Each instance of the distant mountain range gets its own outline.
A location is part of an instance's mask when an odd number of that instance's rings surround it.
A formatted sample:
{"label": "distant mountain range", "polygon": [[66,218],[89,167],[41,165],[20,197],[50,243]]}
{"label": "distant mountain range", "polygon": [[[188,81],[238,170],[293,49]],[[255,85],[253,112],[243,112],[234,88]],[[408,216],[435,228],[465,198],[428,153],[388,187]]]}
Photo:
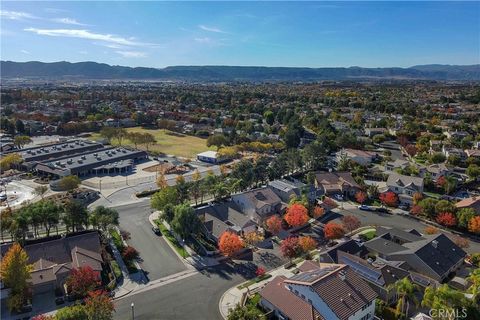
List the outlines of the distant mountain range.
{"label": "distant mountain range", "polygon": [[160,69],[156,68],[113,66],[107,64],[92,62],[81,62],[77,63],[63,62],[46,63],[34,61],[30,62],[23,62],[1,61],[0,68],[1,78],[45,78],[56,79],[71,78],[94,79],[125,79],[207,81],[308,81],[328,80],[397,79],[446,80],[480,80],[480,64],[474,65],[420,65],[407,68],[373,68],[351,67],[347,68],[341,67],[317,68],[283,67],[269,67],[217,66],[173,66]]}

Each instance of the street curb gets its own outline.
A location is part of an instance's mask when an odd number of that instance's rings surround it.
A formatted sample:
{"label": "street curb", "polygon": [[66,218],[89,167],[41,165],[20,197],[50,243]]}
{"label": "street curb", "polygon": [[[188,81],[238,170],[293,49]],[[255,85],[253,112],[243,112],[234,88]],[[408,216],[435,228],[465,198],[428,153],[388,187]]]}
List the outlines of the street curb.
{"label": "street curb", "polygon": [[[223,314],[222,311],[221,305],[224,298],[227,293],[233,289],[238,287],[245,283],[250,281],[251,279],[250,280],[246,280],[242,282],[231,287],[224,292],[221,297],[218,304],[219,310],[221,315],[223,319],[227,319],[228,314],[226,315]],[[282,265],[269,271],[268,274],[272,274],[270,273],[279,269],[284,268],[285,264]],[[264,280],[272,279],[269,281],[273,280],[273,274],[272,277],[266,279]]]}

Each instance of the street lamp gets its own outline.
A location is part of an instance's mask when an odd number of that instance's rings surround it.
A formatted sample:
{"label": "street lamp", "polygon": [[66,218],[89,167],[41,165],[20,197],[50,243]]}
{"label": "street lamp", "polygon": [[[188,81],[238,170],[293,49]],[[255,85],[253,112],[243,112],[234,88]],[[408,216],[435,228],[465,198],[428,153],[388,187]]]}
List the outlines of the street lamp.
{"label": "street lamp", "polygon": [[132,301],[131,306],[132,316],[132,320],[134,320],[134,304]]}

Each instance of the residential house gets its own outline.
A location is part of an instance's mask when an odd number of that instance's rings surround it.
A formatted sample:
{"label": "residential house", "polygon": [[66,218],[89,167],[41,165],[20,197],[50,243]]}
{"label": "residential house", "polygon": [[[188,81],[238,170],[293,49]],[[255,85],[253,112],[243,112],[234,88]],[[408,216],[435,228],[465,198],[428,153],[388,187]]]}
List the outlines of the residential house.
{"label": "residential house", "polygon": [[369,260],[369,261],[363,259],[357,256],[339,250],[338,255],[338,263],[347,265],[351,268],[380,296],[378,297],[389,304],[395,302],[397,299],[396,291],[391,289],[389,287],[399,280],[409,277],[409,272],[401,268],[388,264],[388,262],[379,258],[374,261]]}
{"label": "residential house", "polygon": [[426,166],[420,168],[419,173],[422,178],[424,178],[428,175],[430,175],[433,181],[437,181],[437,179],[443,176],[447,176],[450,175],[451,171],[447,166],[445,163],[441,163],[437,164],[433,164]]}
{"label": "residential house", "polygon": [[388,178],[386,184],[389,191],[392,191],[398,195],[399,199],[402,204],[412,204],[413,200],[412,197],[415,192],[423,193],[424,183],[423,178],[419,177],[408,176],[395,173],[391,173]]}
{"label": "residential house", "polygon": [[272,311],[277,318],[281,319],[304,320],[302,319],[315,320],[323,319],[334,320],[365,320],[374,318],[376,292],[367,284],[347,265],[317,263],[310,261],[306,261],[299,268],[300,272],[290,278],[283,276],[277,276],[264,287],[259,293],[261,297],[260,304],[263,308]]}
{"label": "residential house", "polygon": [[385,128],[365,128],[365,130],[364,131],[366,136],[371,137],[372,137],[379,134],[383,134],[389,131]]}
{"label": "residential house", "polygon": [[378,154],[375,152],[361,150],[355,149],[344,148],[336,153],[336,159],[337,163],[339,162],[344,158],[348,159],[357,163],[365,166],[369,164],[373,161],[378,157]]}
{"label": "residential house", "polygon": [[[98,232],[94,231],[90,231],[82,234],[75,234],[62,237],[54,240],[48,239],[43,239],[35,243],[25,245],[24,248],[29,258],[29,263],[34,265],[29,281],[32,285],[33,293],[38,294],[53,291],[58,288],[62,288],[72,269],[88,266],[98,273],[102,271],[103,259],[101,253],[102,251]],[[12,243],[1,245],[2,257],[8,250]]]}
{"label": "residential house", "polygon": [[442,152],[445,156],[447,159],[451,156],[456,156],[460,158],[461,160],[465,160],[467,156],[465,152],[461,149],[447,146],[444,145],[442,148]]}
{"label": "residential house", "polygon": [[232,201],[238,205],[241,211],[251,219],[257,223],[261,223],[271,215],[281,213],[283,206],[282,202],[279,196],[276,195],[270,187],[265,187],[238,194],[232,195]]}
{"label": "residential house", "polygon": [[469,135],[468,132],[455,130],[456,131],[446,131],[442,133],[449,139],[458,139],[460,140],[468,136]]}
{"label": "residential house", "polygon": [[477,215],[480,215],[480,196],[475,196],[473,197],[467,198],[460,201],[455,204],[455,205],[457,209],[470,208],[474,210]]}
{"label": "residential house", "polygon": [[319,194],[330,196],[336,194],[346,195],[350,196],[354,196],[361,188],[355,181],[351,174],[348,172],[316,172],[315,175],[315,186],[317,189]]}
{"label": "residential house", "polygon": [[298,180],[291,181],[286,179],[277,179],[279,180],[269,181],[268,185],[276,195],[280,197],[283,202],[287,203],[294,197],[301,197],[304,193],[310,202],[315,201],[316,197],[316,190],[314,186],[305,184]]}
{"label": "residential house", "polygon": [[364,245],[370,253],[388,261],[405,261],[405,269],[414,271],[440,282],[445,280],[462,265],[463,261],[466,256],[466,252],[456,245],[455,243],[442,233],[436,235],[426,236],[420,236],[418,232],[407,232],[394,228],[377,228],[377,237],[364,243]]}
{"label": "residential house", "polygon": [[249,218],[246,214],[242,213],[240,208],[233,201],[227,201],[229,202],[216,203],[201,207],[195,209],[195,212],[202,222],[203,222],[204,232],[209,238],[215,242],[217,242],[222,234],[227,231],[233,232],[240,235],[254,231],[257,229],[256,223]]}
{"label": "residential house", "polygon": [[467,157],[469,157],[480,158],[480,150],[478,149],[467,149],[465,150],[464,150]]}
{"label": "residential house", "polygon": [[407,168],[410,164],[410,162],[406,160],[396,159],[394,160],[396,161],[391,161],[386,163],[385,166],[385,171],[390,172],[392,172],[399,169],[403,170]]}
{"label": "residential house", "polygon": [[338,263],[338,252],[342,251],[359,257],[363,257],[369,252],[356,241],[351,239],[340,243],[332,247],[327,250],[320,253],[319,258],[320,263]]}

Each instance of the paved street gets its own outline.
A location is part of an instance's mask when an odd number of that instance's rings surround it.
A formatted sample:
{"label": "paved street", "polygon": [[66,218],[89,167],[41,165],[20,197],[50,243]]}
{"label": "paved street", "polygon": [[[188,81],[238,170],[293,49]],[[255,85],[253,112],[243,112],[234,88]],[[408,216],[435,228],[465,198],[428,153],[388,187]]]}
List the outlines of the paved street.
{"label": "paved street", "polygon": [[219,302],[222,294],[231,287],[246,280],[241,276],[231,267],[227,265],[219,265],[218,267],[212,268],[190,277],[173,283],[150,290],[127,296],[114,302],[116,307],[115,319],[132,319],[131,312],[131,303],[135,303],[135,320],[148,319],[176,320],[185,319],[199,319],[218,320],[222,319],[219,310]]}
{"label": "paved street", "polygon": [[127,242],[139,251],[141,259],[140,265],[145,272],[149,280],[153,280],[185,270],[187,269],[184,264],[172,250],[163,238],[154,234],[151,229],[151,225],[148,220],[151,210],[149,201],[146,200],[139,203],[125,205],[114,207],[119,213],[120,219],[120,229],[130,232],[132,238]]}
{"label": "paved street", "polygon": [[398,159],[402,160],[406,160],[402,153],[401,153],[399,144],[397,142],[393,141],[388,141],[381,143],[380,146],[385,149],[390,151],[391,153],[391,158],[394,160]]}

